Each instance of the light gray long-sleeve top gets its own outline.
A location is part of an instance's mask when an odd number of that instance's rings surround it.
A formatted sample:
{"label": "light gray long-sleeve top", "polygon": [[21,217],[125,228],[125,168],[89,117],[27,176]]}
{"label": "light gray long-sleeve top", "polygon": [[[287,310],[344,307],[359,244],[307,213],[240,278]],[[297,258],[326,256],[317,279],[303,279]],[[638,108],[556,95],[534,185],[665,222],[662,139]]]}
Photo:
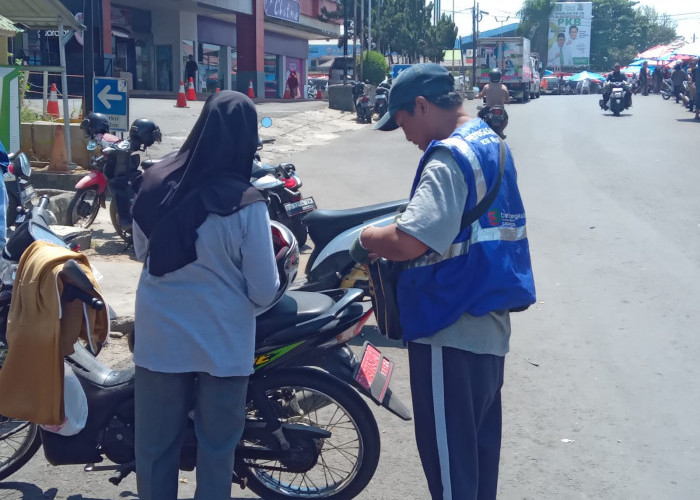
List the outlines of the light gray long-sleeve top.
{"label": "light gray long-sleeve top", "polygon": [[[160,277],[150,275],[146,264],[140,278],[136,294],[135,323],[136,336],[134,358],[136,365],[154,371],[174,373],[191,372],[205,372],[215,376],[244,376],[253,373],[255,334],[255,306],[267,306],[274,298],[279,282],[274,256],[268,212],[264,202],[256,202],[229,216],[209,215],[198,229],[196,244],[197,259],[184,267]],[[134,244],[137,256],[143,260],[147,250],[147,240],[138,227],[134,224]]]}

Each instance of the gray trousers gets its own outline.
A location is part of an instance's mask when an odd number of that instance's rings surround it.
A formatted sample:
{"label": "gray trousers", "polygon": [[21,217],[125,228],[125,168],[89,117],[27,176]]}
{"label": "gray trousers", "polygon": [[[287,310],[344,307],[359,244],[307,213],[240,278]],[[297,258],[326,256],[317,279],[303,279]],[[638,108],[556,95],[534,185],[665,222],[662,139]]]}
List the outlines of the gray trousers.
{"label": "gray trousers", "polygon": [[241,437],[245,421],[245,407],[248,377],[215,377],[205,373],[168,373],[154,372],[137,366],[135,386],[135,438],[137,487],[140,500],[177,500],[180,452],[190,409],[194,409],[195,428],[198,444],[197,455],[195,500],[229,500],[231,496],[232,477],[235,448]]}

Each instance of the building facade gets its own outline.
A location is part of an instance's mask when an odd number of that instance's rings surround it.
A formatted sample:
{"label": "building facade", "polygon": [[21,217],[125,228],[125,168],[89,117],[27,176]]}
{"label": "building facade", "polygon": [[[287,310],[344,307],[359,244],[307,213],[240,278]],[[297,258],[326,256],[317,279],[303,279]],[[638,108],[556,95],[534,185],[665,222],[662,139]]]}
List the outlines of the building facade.
{"label": "building facade", "polygon": [[[126,78],[132,89],[144,93],[178,91],[180,81],[185,80],[185,68],[190,57],[199,66],[193,77],[198,91],[213,92],[217,89],[232,89],[246,92],[251,82],[257,97],[275,98],[284,96],[287,77],[293,69],[302,83],[306,81],[309,40],[336,38],[340,35],[340,24],[319,21],[321,10],[334,11],[338,6],[334,0],[94,0],[89,13],[83,0],[60,0],[89,29],[77,34],[66,44],[66,62],[69,75],[69,95],[84,95],[85,55],[87,36],[92,36],[94,75]],[[15,39],[15,53],[31,65],[58,66],[58,30],[24,32]]]}

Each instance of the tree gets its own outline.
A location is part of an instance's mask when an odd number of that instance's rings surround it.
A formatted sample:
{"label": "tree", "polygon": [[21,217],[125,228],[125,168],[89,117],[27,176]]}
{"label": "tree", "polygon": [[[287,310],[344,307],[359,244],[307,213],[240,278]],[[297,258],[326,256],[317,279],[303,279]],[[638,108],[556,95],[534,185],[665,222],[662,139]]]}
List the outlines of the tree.
{"label": "tree", "polygon": [[517,34],[530,39],[532,52],[537,52],[541,60],[546,60],[548,52],[549,22],[550,16],[554,8],[556,0],[526,0],[518,14],[521,18],[521,22],[517,30]]}
{"label": "tree", "polygon": [[363,77],[373,85],[377,85],[386,77],[389,68],[385,58],[382,54],[376,51],[368,51],[364,54],[363,67]]}
{"label": "tree", "polygon": [[444,59],[445,50],[450,49],[454,49],[455,41],[457,36],[458,30],[450,17],[443,13],[440,18],[437,24],[429,27],[427,35],[426,45],[424,51],[424,55],[431,61],[438,63],[442,62]]}
{"label": "tree", "polygon": [[429,32],[433,8],[432,2],[426,5],[423,0],[386,0],[382,12],[382,25],[383,37],[389,49],[407,57],[410,63],[418,61],[420,57],[425,55],[426,49],[429,45]]}

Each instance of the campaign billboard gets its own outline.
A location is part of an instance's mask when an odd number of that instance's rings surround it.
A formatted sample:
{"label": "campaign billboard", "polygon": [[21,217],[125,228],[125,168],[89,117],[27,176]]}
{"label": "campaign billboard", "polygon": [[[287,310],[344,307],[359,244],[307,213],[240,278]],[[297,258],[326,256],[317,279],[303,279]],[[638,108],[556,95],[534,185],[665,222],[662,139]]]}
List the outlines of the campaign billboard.
{"label": "campaign billboard", "polygon": [[554,9],[550,17],[549,26],[547,68],[554,69],[559,69],[587,67],[590,63],[590,49],[592,14],[592,2],[559,2],[554,5]]}

